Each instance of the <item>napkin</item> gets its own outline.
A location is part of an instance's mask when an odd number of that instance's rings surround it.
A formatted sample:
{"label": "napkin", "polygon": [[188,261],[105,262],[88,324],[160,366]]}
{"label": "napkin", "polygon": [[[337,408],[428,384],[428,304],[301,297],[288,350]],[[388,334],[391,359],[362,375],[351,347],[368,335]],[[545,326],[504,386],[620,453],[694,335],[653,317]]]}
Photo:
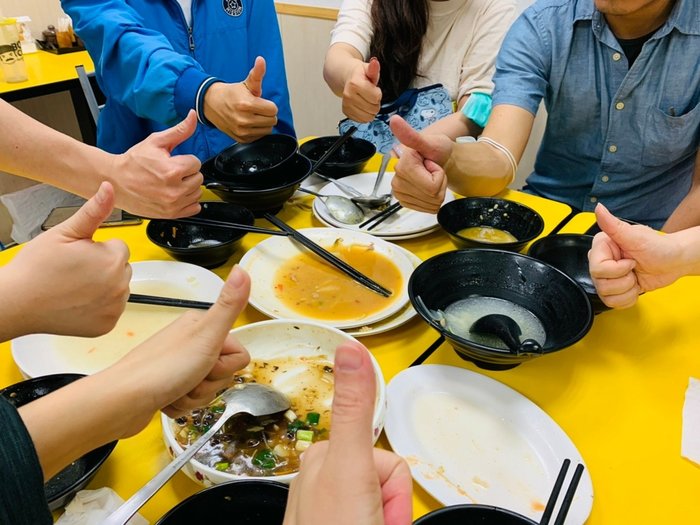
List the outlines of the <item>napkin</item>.
{"label": "napkin", "polygon": [[[83,490],[78,492],[74,498],[65,508],[65,512],[55,523],[55,525],[99,525],[115,510],[125,501],[110,488],[105,487],[95,490]],[[148,521],[138,514],[136,514],[126,523],[129,525],[149,525]]]}
{"label": "napkin", "polygon": [[683,409],[683,423],[682,436],[681,455],[686,458],[700,465],[700,380],[690,377],[689,381],[689,385],[686,391],[685,401]]}

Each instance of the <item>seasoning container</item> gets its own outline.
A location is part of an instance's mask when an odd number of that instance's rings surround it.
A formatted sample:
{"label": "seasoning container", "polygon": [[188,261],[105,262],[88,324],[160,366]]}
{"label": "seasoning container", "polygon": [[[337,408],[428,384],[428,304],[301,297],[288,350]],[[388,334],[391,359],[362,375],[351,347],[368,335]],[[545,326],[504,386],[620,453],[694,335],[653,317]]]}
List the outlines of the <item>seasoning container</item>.
{"label": "seasoning container", "polygon": [[23,58],[16,18],[0,18],[0,68],[6,82],[11,83],[26,81],[28,78],[26,66]]}
{"label": "seasoning container", "polygon": [[71,18],[66,15],[58,18],[56,32],[57,43],[59,48],[69,48],[74,46],[74,36]]}

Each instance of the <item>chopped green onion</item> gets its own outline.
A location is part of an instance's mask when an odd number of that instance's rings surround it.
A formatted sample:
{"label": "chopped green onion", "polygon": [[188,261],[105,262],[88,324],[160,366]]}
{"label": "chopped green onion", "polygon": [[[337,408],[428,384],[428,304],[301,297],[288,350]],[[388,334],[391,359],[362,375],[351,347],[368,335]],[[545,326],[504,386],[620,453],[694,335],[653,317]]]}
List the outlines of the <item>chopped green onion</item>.
{"label": "chopped green onion", "polygon": [[288,430],[295,431],[296,431],[304,427],[305,427],[305,423],[302,421],[298,419],[296,419],[288,424]]}
{"label": "chopped green onion", "polygon": [[297,440],[304,441],[312,442],[314,434],[313,431],[309,430],[297,430],[296,434]]}
{"label": "chopped green onion", "polygon": [[215,413],[223,413],[225,410],[225,406],[223,405],[218,405],[211,407],[211,409],[210,410]]}
{"label": "chopped green onion", "polygon": [[231,463],[225,462],[219,462],[215,464],[215,469],[218,471],[225,471],[229,468],[230,464]]}
{"label": "chopped green onion", "polygon": [[311,426],[317,426],[320,420],[320,414],[316,412],[311,412],[307,414],[306,419],[307,424]]}
{"label": "chopped green onion", "polygon": [[277,463],[276,458],[273,452],[269,449],[263,449],[265,450],[260,450],[253,455],[252,463],[256,466],[260,468],[267,469],[271,469],[275,467]]}

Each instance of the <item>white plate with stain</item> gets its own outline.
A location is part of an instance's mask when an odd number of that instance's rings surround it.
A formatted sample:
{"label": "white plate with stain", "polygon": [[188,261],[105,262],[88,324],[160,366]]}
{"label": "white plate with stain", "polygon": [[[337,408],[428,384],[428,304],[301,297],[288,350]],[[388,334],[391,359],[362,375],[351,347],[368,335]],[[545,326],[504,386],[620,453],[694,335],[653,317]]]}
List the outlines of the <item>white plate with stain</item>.
{"label": "white plate with stain", "polygon": [[[453,505],[471,503],[497,506],[519,513],[539,522],[550,493],[564,459],[570,458],[572,462],[563,486],[568,487],[575,466],[584,461],[573,443],[560,427],[539,407],[511,388],[491,378],[462,368],[442,365],[421,365],[404,370],[393,378],[387,389],[388,410],[385,425],[385,431],[393,450],[408,460],[414,480],[443,505]],[[583,525],[591,512],[593,495],[591,478],[586,468],[583,473],[567,518],[568,525]]]}
{"label": "white plate with stain", "polygon": [[[12,357],[23,375],[29,377],[60,373],[71,373],[92,374],[110,366],[139,344],[183,314],[186,309],[160,306],[127,303],[125,310],[112,332],[96,338],[76,337],[39,334],[23,336],[12,341]],[[223,280],[212,272],[196,265],[172,261],[145,261],[131,263],[133,272],[129,291],[137,293],[212,302],[216,300],[223,285]]]}

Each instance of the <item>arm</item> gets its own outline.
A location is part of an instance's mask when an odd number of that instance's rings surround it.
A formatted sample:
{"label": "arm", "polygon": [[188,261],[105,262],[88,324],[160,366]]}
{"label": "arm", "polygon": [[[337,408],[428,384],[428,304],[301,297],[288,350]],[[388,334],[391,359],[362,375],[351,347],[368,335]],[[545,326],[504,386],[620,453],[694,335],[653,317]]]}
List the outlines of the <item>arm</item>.
{"label": "arm", "polygon": [[700,225],[700,148],[696,155],[694,172],[691,187],[686,197],[682,200],[663,226],[662,230],[666,232],[676,232],[689,227]]}
{"label": "arm", "polygon": [[195,157],[188,155],[170,157],[173,148],[192,134],[196,126],[194,114],[174,128],[154,134],[121,155],[113,155],[79,142],[36,121],[3,101],[0,101],[0,127],[14,130],[0,142],[0,170],[49,184],[86,198],[96,193],[102,181],[110,181],[115,189],[115,205],[132,213],[148,217],[178,217],[192,215],[199,211],[202,177],[199,172],[200,164]]}
{"label": "arm", "polygon": [[226,282],[216,303],[206,312],[190,311],[133,350],[114,365],[103,371],[80,380],[20,408],[19,412],[35,446],[46,479],[77,458],[105,443],[134,435],[147,425],[156,410],[161,409],[172,417],[208,403],[219,390],[228,386],[233,372],[247,365],[249,358],[247,352],[229,333],[232,324],[246,305],[251,281],[241,268],[234,267]]}

